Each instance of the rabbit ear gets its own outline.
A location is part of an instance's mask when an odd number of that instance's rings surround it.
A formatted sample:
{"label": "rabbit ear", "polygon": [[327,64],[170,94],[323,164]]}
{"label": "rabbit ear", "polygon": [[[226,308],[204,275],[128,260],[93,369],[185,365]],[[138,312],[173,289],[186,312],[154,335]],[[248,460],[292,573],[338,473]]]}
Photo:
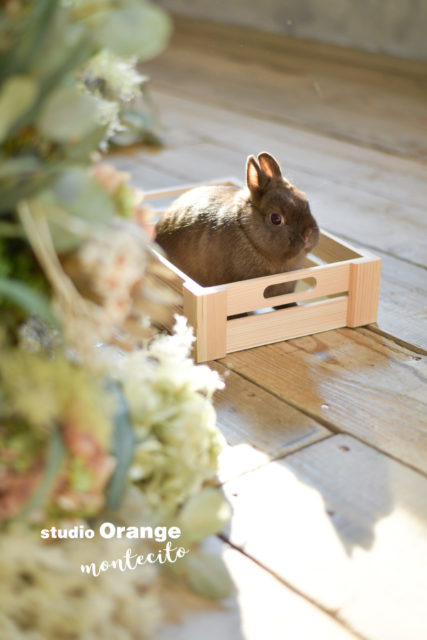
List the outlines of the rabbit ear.
{"label": "rabbit ear", "polygon": [[252,155],[247,158],[247,185],[250,191],[254,192],[262,190],[266,186],[268,179],[266,175],[259,165],[255,157]]}
{"label": "rabbit ear", "polygon": [[262,169],[268,177],[272,178],[273,177],[282,177],[281,169],[278,163],[275,158],[266,152],[263,152],[258,155],[258,160]]}

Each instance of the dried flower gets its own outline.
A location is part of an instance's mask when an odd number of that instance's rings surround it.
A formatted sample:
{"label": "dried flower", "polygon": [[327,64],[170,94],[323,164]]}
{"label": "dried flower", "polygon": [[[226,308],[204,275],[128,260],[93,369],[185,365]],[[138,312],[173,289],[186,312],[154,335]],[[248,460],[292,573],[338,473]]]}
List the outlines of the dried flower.
{"label": "dried flower", "polygon": [[115,377],[121,384],[129,403],[131,418],[136,432],[137,444],[133,464],[130,471],[131,479],[139,485],[152,509],[160,513],[173,513],[176,508],[197,492],[207,482],[213,480],[217,467],[217,456],[223,445],[223,439],[216,425],[216,416],[210,398],[215,390],[223,386],[217,373],[203,365],[195,366],[189,355],[193,340],[192,331],[186,327],[186,318],[176,317],[175,332],[172,336],[158,336],[145,348],[125,355],[115,362]]}
{"label": "dried flower", "polygon": [[105,501],[105,488],[116,463],[109,453],[114,405],[99,381],[83,369],[60,357],[52,359],[14,349],[1,352],[0,361],[0,382],[4,403],[1,408],[0,429],[0,521],[19,515],[41,485],[50,462],[48,454],[50,442],[55,432],[59,432],[63,453],[56,456],[56,471],[41,505],[36,505],[40,510],[37,518],[42,519],[48,515],[60,518],[67,514],[92,515],[99,512]]}
{"label": "dried flower", "polygon": [[150,566],[140,567],[136,570],[120,573],[120,581],[114,571],[102,573],[97,579],[81,574],[79,565],[94,562],[97,566],[105,559],[109,560],[123,556],[129,543],[121,540],[74,540],[52,544],[45,544],[23,529],[15,529],[0,537],[0,637],[5,640],[115,640],[130,638],[141,640],[151,638],[159,623],[160,611],[153,580],[156,574]]}

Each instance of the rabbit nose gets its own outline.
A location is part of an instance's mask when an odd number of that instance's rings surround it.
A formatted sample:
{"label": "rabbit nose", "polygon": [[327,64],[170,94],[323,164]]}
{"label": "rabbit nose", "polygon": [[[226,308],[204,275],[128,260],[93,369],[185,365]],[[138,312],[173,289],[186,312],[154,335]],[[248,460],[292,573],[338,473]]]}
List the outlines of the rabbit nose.
{"label": "rabbit nose", "polygon": [[309,228],[302,233],[302,238],[305,244],[307,245],[311,238],[313,229]]}

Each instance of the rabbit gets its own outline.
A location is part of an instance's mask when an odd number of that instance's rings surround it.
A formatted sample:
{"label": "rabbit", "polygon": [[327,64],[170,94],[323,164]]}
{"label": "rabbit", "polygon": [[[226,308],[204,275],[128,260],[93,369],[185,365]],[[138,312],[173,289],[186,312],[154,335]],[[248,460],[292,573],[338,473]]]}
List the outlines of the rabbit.
{"label": "rabbit", "polygon": [[[194,280],[204,287],[224,284],[288,271],[300,268],[307,253],[313,249],[318,241],[319,231],[317,224],[311,213],[307,197],[283,177],[279,164],[268,152],[259,153],[257,160],[253,155],[248,156],[246,170],[246,187],[226,186],[204,186],[191,189],[174,201],[156,226],[156,242],[162,247],[170,261]],[[292,292],[295,283],[283,283],[269,288],[269,297]]]}

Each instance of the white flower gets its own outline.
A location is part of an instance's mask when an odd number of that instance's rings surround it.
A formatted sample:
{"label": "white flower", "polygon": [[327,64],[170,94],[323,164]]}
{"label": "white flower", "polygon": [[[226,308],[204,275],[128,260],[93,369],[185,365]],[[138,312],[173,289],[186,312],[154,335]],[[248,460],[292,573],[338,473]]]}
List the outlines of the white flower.
{"label": "white flower", "polygon": [[115,362],[115,377],[120,382],[129,403],[131,419],[134,425],[137,442],[133,464],[130,471],[130,479],[138,483],[155,514],[172,513],[176,508],[201,489],[205,482],[213,480],[217,467],[217,457],[225,442],[216,426],[216,415],[210,399],[214,391],[223,386],[218,374],[204,365],[197,366],[189,356],[194,338],[185,318],[177,316],[173,336],[160,335],[145,348],[123,356]]}

